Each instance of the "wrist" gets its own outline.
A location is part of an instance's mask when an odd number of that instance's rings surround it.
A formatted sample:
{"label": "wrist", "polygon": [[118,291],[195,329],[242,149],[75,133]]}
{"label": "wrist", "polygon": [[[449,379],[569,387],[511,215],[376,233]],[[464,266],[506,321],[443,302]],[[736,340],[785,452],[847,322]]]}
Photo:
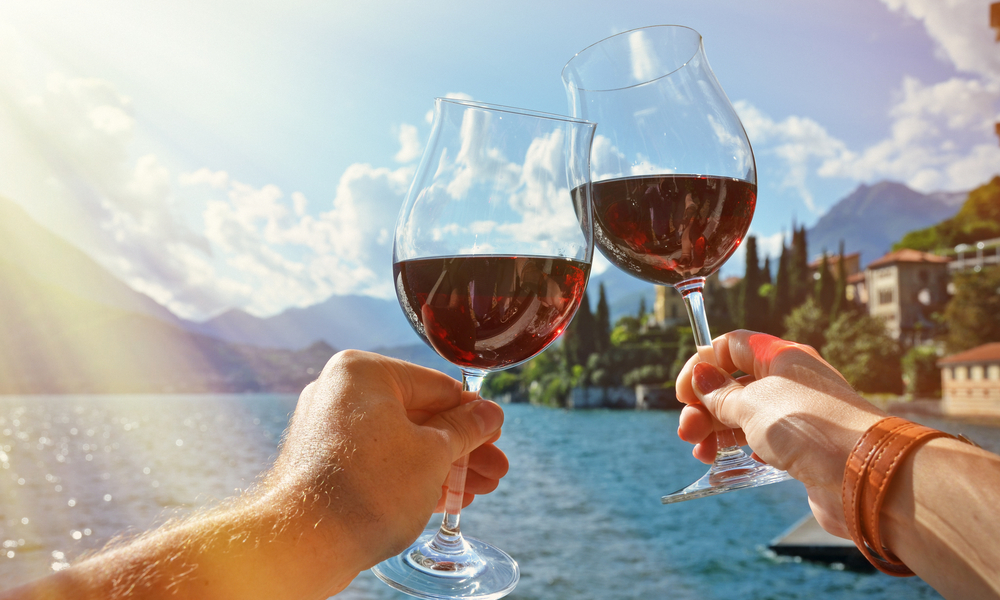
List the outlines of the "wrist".
{"label": "wrist", "polygon": [[846,525],[855,543],[872,565],[886,573],[898,576],[913,576],[913,571],[892,550],[905,544],[898,541],[889,541],[895,536],[883,537],[883,514],[888,522],[895,521],[898,526],[886,528],[891,532],[899,532],[899,525],[908,520],[912,529],[914,521],[913,504],[913,464],[916,454],[930,444],[936,444],[928,452],[933,453],[938,446],[954,443],[966,444],[967,440],[959,441],[949,434],[896,417],[886,417],[867,430],[854,447],[846,465],[842,491]]}

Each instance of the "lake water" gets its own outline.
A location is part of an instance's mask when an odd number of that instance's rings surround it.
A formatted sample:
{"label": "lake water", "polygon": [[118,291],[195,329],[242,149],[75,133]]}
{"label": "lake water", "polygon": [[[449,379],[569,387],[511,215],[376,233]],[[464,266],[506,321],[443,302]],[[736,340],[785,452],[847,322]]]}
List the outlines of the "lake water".
{"label": "lake water", "polygon": [[[767,543],[808,512],[803,486],[794,481],[670,506],[660,505],[660,495],[695,480],[706,468],[690,457],[690,447],[676,438],[677,412],[571,411],[511,405],[500,445],[510,457],[511,471],[494,494],[480,498],[463,513],[463,530],[469,535],[493,542],[519,560],[523,578],[510,598],[527,599],[836,599],[840,598],[917,599],[941,597],[921,580],[839,570],[821,565],[775,559],[766,552]],[[143,396],[0,396],[0,590],[61,568],[85,551],[98,548],[119,533],[144,529],[247,488],[271,462],[296,398],[272,395]],[[408,596],[391,591],[366,571],[338,598],[399,600]],[[982,430],[980,437],[996,436],[992,430]]]}

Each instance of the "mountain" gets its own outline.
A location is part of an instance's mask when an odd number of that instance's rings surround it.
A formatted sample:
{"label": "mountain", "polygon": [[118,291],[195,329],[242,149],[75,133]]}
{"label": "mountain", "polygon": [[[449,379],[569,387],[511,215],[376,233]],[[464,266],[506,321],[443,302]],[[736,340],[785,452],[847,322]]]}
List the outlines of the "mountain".
{"label": "mountain", "polygon": [[323,342],[298,351],[267,349],[230,344],[208,336],[191,333],[152,316],[108,306],[39,280],[18,266],[0,260],[0,380],[0,393],[128,393],[151,392],[298,392],[315,377],[335,350]]}
{"label": "mountain", "polygon": [[909,248],[927,252],[931,251],[950,250],[961,244],[971,244],[1000,236],[1000,176],[996,176],[989,182],[969,192],[967,199],[957,213],[951,218],[924,229],[911,231],[896,244],[896,248]]}
{"label": "mountain", "polygon": [[861,184],[857,189],[834,205],[807,233],[810,255],[817,256],[825,249],[830,255],[838,252],[840,241],[844,240],[847,253],[861,252],[861,267],[888,253],[894,244],[908,232],[928,227],[952,216],[958,211],[968,193],[945,193],[921,194],[900,183],[884,181],[870,186]]}
{"label": "mountain", "polygon": [[386,300],[365,296],[347,295],[329,297],[326,301],[304,308],[291,308],[271,317],[256,317],[238,309],[233,309],[203,323],[187,325],[189,330],[229,341],[267,347],[294,349],[305,347],[321,339],[336,348],[352,348],[370,350],[379,347],[391,347],[411,344],[418,339],[403,314],[396,300]]}
{"label": "mountain", "polygon": [[172,324],[180,324],[181,320],[167,309],[149,297],[131,288],[102,267],[85,253],[40,225],[13,201],[0,197],[0,260],[17,267],[39,282],[53,285],[79,298],[93,301],[104,305],[154,317]]}

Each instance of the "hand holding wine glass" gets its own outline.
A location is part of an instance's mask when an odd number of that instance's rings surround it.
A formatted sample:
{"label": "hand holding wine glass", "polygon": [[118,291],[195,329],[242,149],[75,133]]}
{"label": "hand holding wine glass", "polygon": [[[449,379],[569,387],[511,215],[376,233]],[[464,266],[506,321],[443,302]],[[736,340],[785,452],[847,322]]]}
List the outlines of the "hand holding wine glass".
{"label": "hand holding wine glass", "polygon": [[[393,262],[395,286],[400,304],[415,332],[442,357],[462,369],[464,390],[478,392],[487,373],[515,366],[541,352],[562,333],[579,307],[589,275],[593,249],[588,163],[595,125],[582,120],[475,102],[438,98],[430,139],[396,225]],[[503,550],[461,534],[460,515],[468,456],[456,462],[449,477],[446,504],[440,529],[426,531],[407,551],[372,568],[375,574],[392,587],[421,598],[499,598],[511,592],[519,579],[518,565]]]}
{"label": "hand holding wine glass", "polygon": [[[682,26],[653,26],[616,34],[583,50],[567,63],[562,73],[573,115],[599,123],[600,134],[595,137],[592,164],[595,243],[609,261],[632,275],[659,285],[673,285],[684,297],[701,361],[716,363],[702,295],[706,277],[714,273],[737,249],[750,225],[756,202],[756,170],[751,146],[740,121],[706,61],[700,34]],[[665,504],[788,479],[788,475],[746,455],[736,442],[731,430],[717,432],[719,450],[710,472],[690,486],[662,498]]]}

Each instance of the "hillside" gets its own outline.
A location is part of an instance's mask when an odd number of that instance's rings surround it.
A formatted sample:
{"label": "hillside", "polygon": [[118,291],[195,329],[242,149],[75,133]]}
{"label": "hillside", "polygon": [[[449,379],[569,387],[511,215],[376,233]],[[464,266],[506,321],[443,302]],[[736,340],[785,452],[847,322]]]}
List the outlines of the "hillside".
{"label": "hillside", "polygon": [[0,260],[17,267],[39,282],[53,285],[80,298],[90,300],[107,306],[152,316],[172,324],[178,324],[182,321],[168,310],[147,296],[134,290],[110,273],[85,253],[40,225],[13,201],[0,197]]}
{"label": "hillside", "polygon": [[0,261],[0,345],[0,393],[239,392],[297,392],[313,379],[335,350],[325,344],[318,344],[297,352],[232,345],[210,337],[191,333],[151,316],[107,306],[35,279],[20,268],[5,261]]}
{"label": "hillside", "polygon": [[954,216],[926,228],[910,231],[896,244],[895,249],[909,248],[923,251],[950,250],[960,244],[969,244],[988,239],[1000,237],[1000,176],[996,176],[989,182],[970,192],[965,202]]}
{"label": "hillside", "polygon": [[966,193],[949,193],[921,194],[900,183],[884,181],[871,186],[862,185],[831,208],[807,233],[810,257],[816,256],[825,250],[830,253],[838,252],[840,241],[844,240],[847,252],[861,252],[861,267],[886,254],[893,248],[893,244],[909,232],[929,226],[955,215]]}

